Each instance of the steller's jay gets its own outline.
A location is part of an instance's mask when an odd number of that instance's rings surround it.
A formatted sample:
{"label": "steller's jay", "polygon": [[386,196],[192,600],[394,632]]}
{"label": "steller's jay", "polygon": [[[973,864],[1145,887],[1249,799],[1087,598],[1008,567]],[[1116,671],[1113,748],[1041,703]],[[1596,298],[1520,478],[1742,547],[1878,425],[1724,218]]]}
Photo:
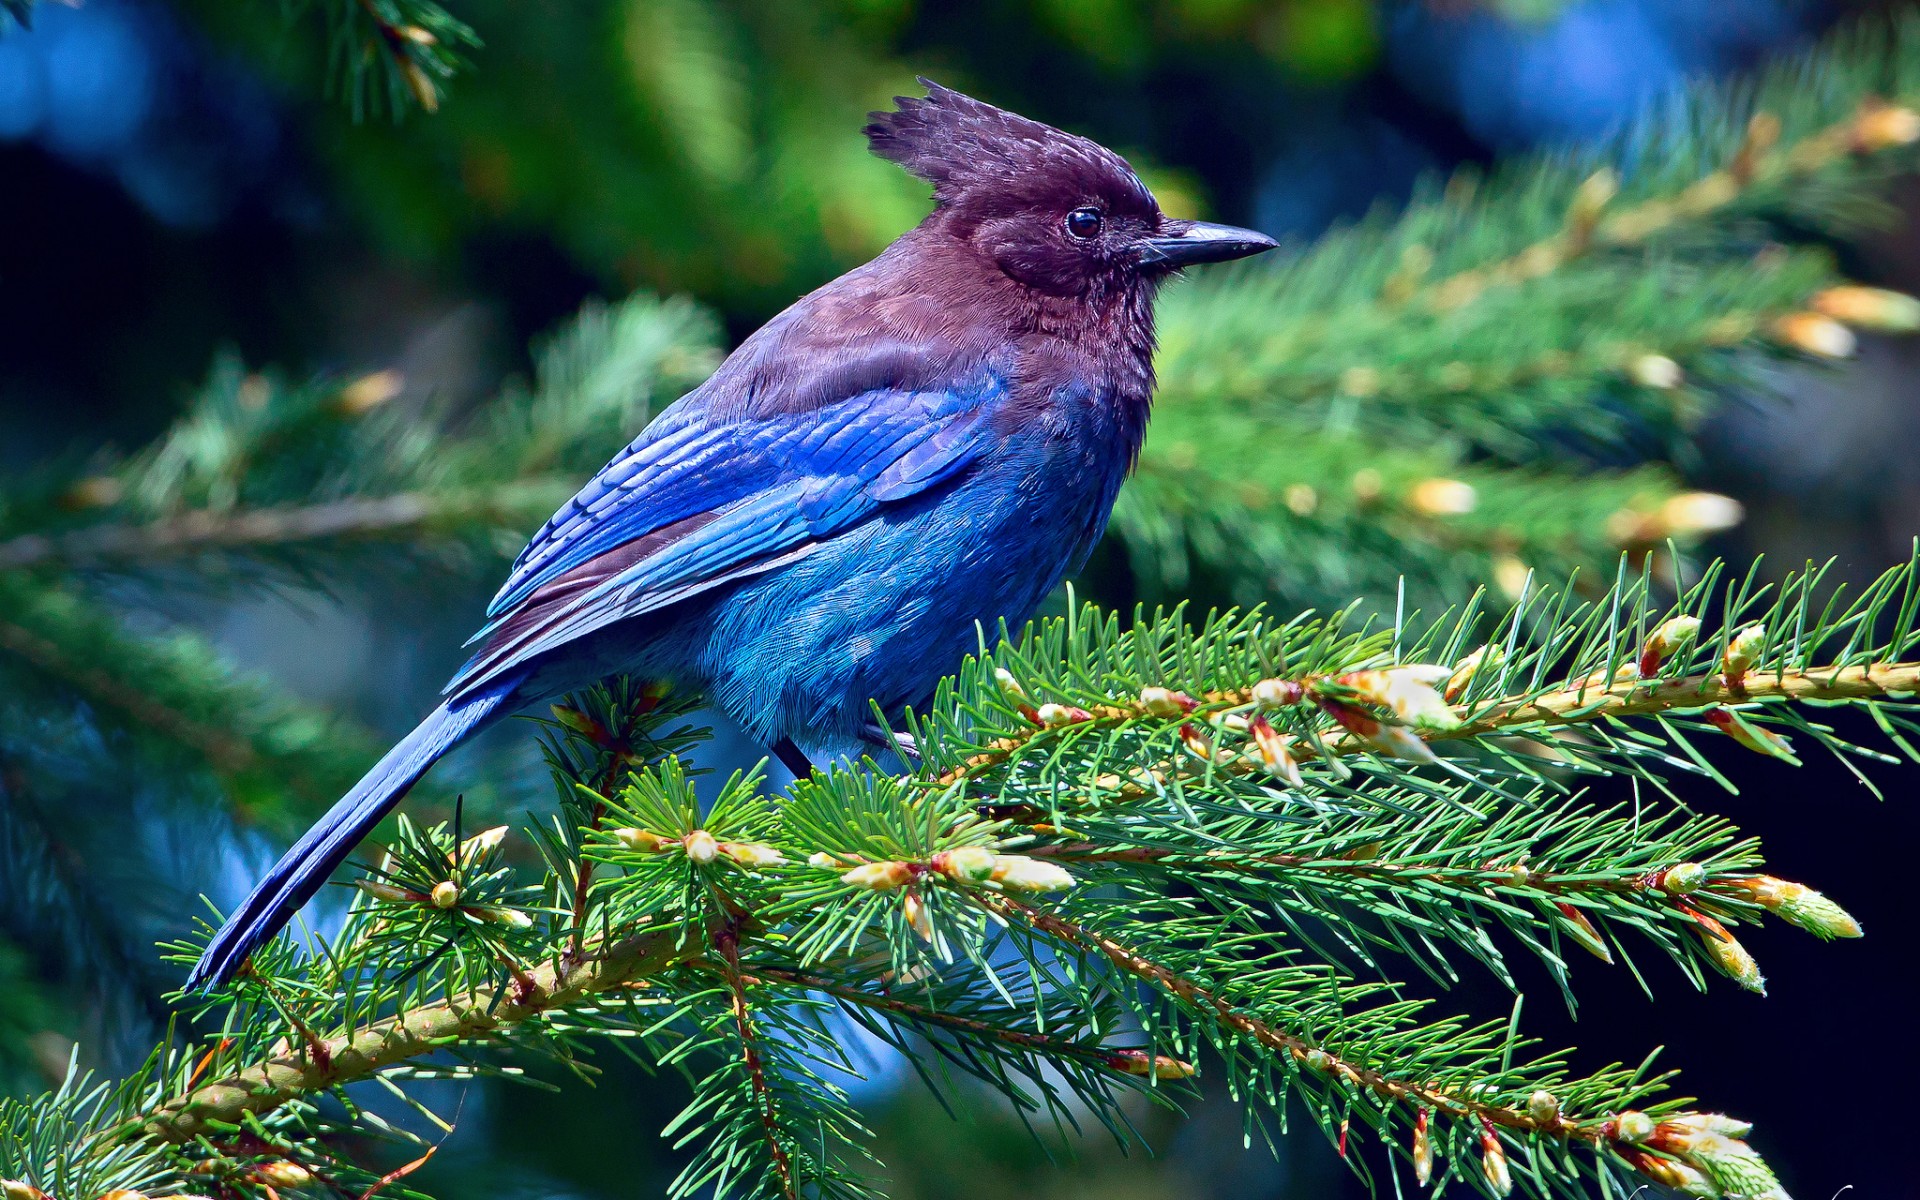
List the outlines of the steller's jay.
{"label": "steller's jay", "polygon": [[453,745],[510,712],[622,672],[698,690],[795,769],[878,745],[870,701],[891,712],[927,700],[938,678],[976,644],[976,628],[1023,621],[1093,547],[1143,439],[1153,384],[1154,292],[1179,267],[1255,255],[1276,245],[1258,232],[1167,217],[1124,159],[1098,145],[922,80],[929,94],[870,117],[870,148],[933,185],[934,211],[875,259],[801,299],[746,340],[706,382],[665,410],[534,536],[490,606],[476,653],[447,686],[444,700],[280,859],[215,936],[187,982],[190,991],[228,980],[256,947],[280,930],[416,780]]}

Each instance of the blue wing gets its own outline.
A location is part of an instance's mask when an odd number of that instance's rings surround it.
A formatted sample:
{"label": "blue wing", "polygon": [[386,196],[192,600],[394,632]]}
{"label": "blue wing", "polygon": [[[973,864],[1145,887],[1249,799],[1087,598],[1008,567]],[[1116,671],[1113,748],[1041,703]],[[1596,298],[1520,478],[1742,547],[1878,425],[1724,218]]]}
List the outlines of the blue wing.
{"label": "blue wing", "polygon": [[817,408],[719,424],[707,424],[698,408],[668,413],[603,470],[534,537],[488,610],[491,622],[474,637],[484,645],[448,685],[448,693],[467,694],[520,664],[599,628],[797,559],[889,504],[920,494],[963,471],[990,441],[991,416],[1007,399],[1004,385],[990,373],[961,387],[936,390],[873,389]]}

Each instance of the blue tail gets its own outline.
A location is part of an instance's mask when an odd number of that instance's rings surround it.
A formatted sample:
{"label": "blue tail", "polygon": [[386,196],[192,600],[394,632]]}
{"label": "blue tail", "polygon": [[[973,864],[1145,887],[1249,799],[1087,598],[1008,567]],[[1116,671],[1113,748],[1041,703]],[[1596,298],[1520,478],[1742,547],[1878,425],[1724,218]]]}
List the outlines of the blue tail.
{"label": "blue tail", "polygon": [[482,693],[443,703],[402,739],[278,861],[219,930],[192,971],[185,988],[189,993],[227,982],[255,949],[279,932],[415,782],[452,747],[512,708],[506,702],[520,679],[505,679]]}

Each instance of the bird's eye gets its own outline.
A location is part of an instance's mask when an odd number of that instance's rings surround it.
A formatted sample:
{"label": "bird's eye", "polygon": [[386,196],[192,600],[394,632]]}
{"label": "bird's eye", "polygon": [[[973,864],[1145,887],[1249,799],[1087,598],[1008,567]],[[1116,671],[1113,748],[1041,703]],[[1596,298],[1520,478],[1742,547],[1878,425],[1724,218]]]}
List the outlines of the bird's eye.
{"label": "bird's eye", "polygon": [[1103,216],[1097,208],[1084,207],[1072,211],[1066,218],[1066,228],[1070,235],[1077,240],[1091,240],[1099,235],[1103,226]]}

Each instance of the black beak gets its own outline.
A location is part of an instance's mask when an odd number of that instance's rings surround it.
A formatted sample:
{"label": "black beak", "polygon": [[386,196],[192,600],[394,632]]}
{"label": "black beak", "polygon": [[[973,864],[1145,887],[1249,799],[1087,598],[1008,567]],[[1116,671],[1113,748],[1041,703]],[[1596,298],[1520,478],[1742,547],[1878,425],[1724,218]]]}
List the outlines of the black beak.
{"label": "black beak", "polygon": [[1235,260],[1274,249],[1278,245],[1272,238],[1253,230],[1204,222],[1180,220],[1164,220],[1160,233],[1139,242],[1139,262],[1143,265],[1173,269],[1191,265]]}

